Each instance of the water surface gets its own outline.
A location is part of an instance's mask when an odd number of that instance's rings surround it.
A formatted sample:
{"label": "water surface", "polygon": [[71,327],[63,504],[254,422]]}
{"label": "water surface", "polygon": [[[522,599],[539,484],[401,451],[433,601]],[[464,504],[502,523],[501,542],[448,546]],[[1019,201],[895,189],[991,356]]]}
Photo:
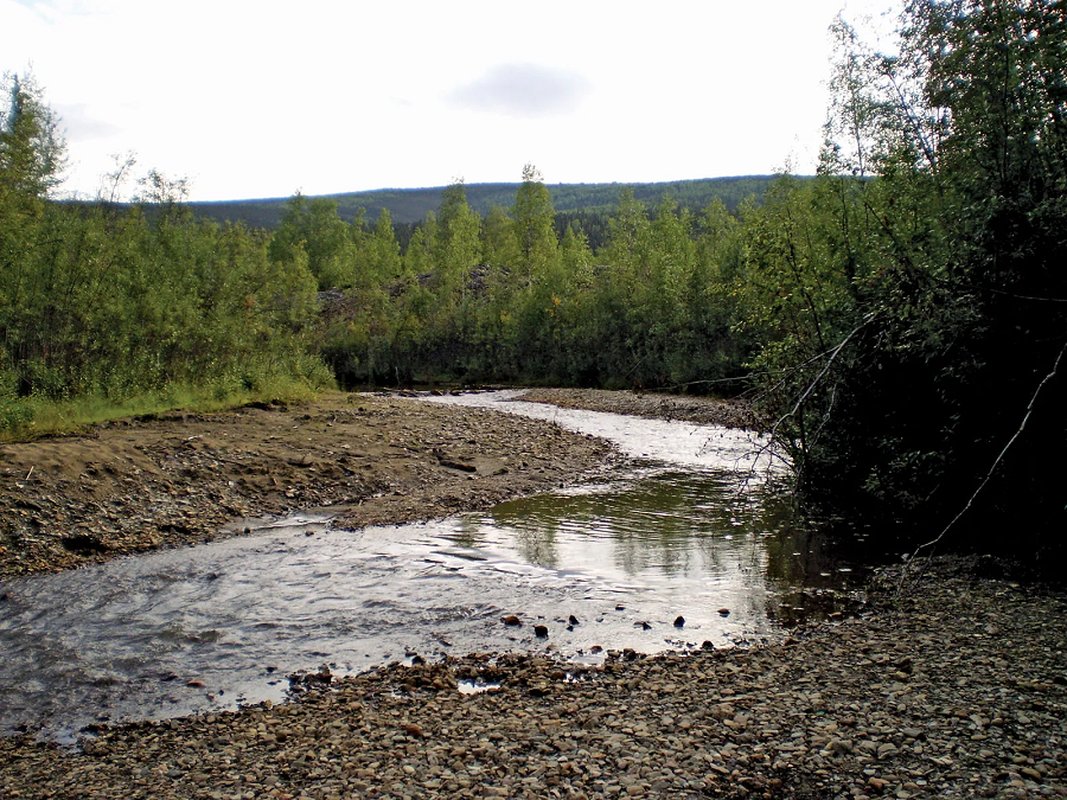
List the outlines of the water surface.
{"label": "water surface", "polygon": [[[820,573],[830,577],[835,569],[794,521],[787,501],[774,487],[775,466],[763,442],[726,429],[510,402],[507,394],[482,394],[447,401],[492,405],[547,418],[576,430],[608,436],[641,462],[608,481],[500,504],[490,511],[432,522],[349,531],[329,530],[327,519],[310,517],[264,522],[252,536],[133,557],[55,575],[6,580],[0,589],[0,731],[27,729],[62,739],[93,723],[171,716],[284,697],[290,673],[328,665],[336,675],[418,656],[430,660],[463,653],[511,650],[552,652],[562,658],[596,662],[607,649],[665,650],[744,644],[777,636],[782,599]],[[501,622],[509,614],[523,620],[518,628]]]}

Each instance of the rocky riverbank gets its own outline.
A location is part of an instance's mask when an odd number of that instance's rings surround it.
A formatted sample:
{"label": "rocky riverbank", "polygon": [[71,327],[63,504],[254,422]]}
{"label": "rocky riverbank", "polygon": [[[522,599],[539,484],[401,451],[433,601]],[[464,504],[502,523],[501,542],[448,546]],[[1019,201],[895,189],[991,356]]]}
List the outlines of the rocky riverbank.
{"label": "rocky riverbank", "polygon": [[[219,413],[178,412],[124,419],[96,425],[79,434],[0,446],[0,576],[66,569],[146,550],[194,544],[241,532],[241,526],[223,527],[243,517],[281,515],[327,507],[339,526],[350,528],[440,517],[461,511],[486,508],[501,500],[571,483],[611,462],[613,455],[606,444],[544,422],[486,411],[422,403],[413,398],[334,393],[307,405],[259,404]],[[759,418],[743,403],[700,398],[591,390],[535,389],[522,399],[570,407],[746,428],[759,427]]]}
{"label": "rocky riverbank", "polygon": [[659,393],[581,389],[535,388],[524,392],[522,400],[545,403],[559,406],[670,420],[683,420],[703,424],[711,424],[734,428],[757,430],[768,428],[769,421],[762,416],[749,404],[739,400],[726,400],[707,397],[663,394]]}
{"label": "rocky riverbank", "polygon": [[[22,737],[0,739],[0,798],[196,798],[204,800],[375,798],[782,798],[1067,797],[1067,594],[990,577],[985,563],[943,559],[903,585],[894,569],[876,575],[863,616],[799,628],[784,642],[752,649],[708,650],[652,656],[616,652],[600,667],[577,668],[541,655],[494,654],[387,667],[340,681],[326,672],[292,676],[292,702],[97,731],[76,751]],[[603,444],[535,421],[395,399],[335,396],[309,408],[249,408],[221,415],[179,415],[103,425],[84,436],[0,447],[4,537],[0,563],[8,573],[65,567],[147,547],[192,543],[217,535],[215,525],[234,516],[333,505],[353,524],[432,516],[557,484],[610,457]],[[663,398],[621,393],[616,399],[556,393],[567,404],[653,412]]]}
{"label": "rocky riverbank", "polygon": [[257,405],[219,413],[174,413],[98,424],[80,434],[0,446],[0,576],[71,568],[134,552],[193,544],[241,532],[241,526],[222,528],[243,517],[286,514],[314,508],[328,508],[340,526],[351,528],[441,517],[460,511],[488,507],[504,499],[578,481],[585,473],[602,467],[614,457],[606,443],[566,431],[549,423],[475,409],[445,407],[412,399],[337,393],[305,406]]}
{"label": "rocky riverbank", "polygon": [[[765,647],[643,657],[632,653],[616,653],[600,668],[575,669],[542,656],[484,656],[410,666],[396,665],[338,682],[325,673],[296,677],[293,703],[105,730],[75,753],[21,739],[0,739],[0,796],[7,798],[322,798],[686,798],[1067,797],[1067,600],[1063,593],[977,577],[968,562],[941,561],[898,597],[896,574],[883,572],[872,588],[871,612],[862,618],[798,629],[786,642]],[[472,695],[461,690],[465,680],[497,685]]]}

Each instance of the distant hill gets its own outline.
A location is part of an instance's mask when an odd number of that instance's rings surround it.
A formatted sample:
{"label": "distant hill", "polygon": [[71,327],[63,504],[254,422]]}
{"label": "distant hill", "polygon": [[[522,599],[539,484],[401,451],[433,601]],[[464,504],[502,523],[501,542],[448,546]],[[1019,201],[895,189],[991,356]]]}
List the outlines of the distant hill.
{"label": "distant hill", "polygon": [[[666,195],[694,211],[702,209],[717,198],[732,210],[745,199],[753,195],[758,201],[776,176],[744,176],[653,183],[548,184],[555,210],[561,213],[581,211],[605,211],[614,208],[621,189],[632,188],[636,198],[652,208]],[[361,207],[366,210],[368,222],[376,220],[382,208],[388,208],[395,223],[411,223],[423,220],[428,212],[439,208],[445,187],[413,189],[385,189],[323,196],[337,201],[340,215],[350,221]],[[251,227],[273,229],[280,223],[288,197],[234,201],[200,202],[189,204],[200,215],[222,221],[243,222]],[[519,183],[495,183],[491,184],[466,184],[465,189],[469,206],[484,216],[494,204],[509,209],[513,204]]]}

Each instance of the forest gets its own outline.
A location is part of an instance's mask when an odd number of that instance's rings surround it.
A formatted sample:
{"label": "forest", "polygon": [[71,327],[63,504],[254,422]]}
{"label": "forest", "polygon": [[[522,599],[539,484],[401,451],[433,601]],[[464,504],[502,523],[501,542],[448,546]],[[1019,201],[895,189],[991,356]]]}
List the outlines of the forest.
{"label": "forest", "polygon": [[363,211],[342,216],[336,199],[293,196],[273,231],[207,219],[182,202],[184,186],[153,171],[144,178],[136,204],[52,202],[64,155],[56,118],[30,76],[7,78],[9,106],[0,120],[0,428],[9,438],[30,435],[52,415],[97,404],[115,408],[308,392],[335,382],[344,387],[495,383],[572,385],[745,396],[758,406],[794,464],[798,498],[851,530],[868,529],[899,550],[937,541],[943,547],[1005,550],[1031,565],[1057,570],[1067,552],[1064,355],[1067,348],[1067,26],[1063,5],[1034,0],[912,0],[901,14],[893,53],[877,52],[840,19],[833,28],[837,49],[824,149],[817,176],[803,180],[783,175],[756,201],[691,208],[667,196],[650,204],[623,187],[611,208],[558,215],[539,170],[527,164],[510,203],[475,212],[460,181],[446,189],[437,208],[404,232],[385,210],[371,224]]}
{"label": "forest", "polygon": [[[647,203],[656,203],[666,194],[689,208],[702,208],[715,199],[719,199],[731,210],[735,210],[742,200],[762,195],[775,176],[745,176],[655,183],[628,184],[637,198]],[[414,189],[387,189],[330,195],[325,198],[336,201],[339,215],[351,219],[361,208],[368,222],[376,221],[383,208],[388,210],[395,225],[408,226],[422,221],[428,211],[437,209],[443,199],[444,187]],[[189,207],[201,216],[223,222],[230,221],[273,230],[279,225],[285,210],[286,198],[235,201],[191,202]],[[618,183],[602,184],[546,184],[557,215],[610,211],[617,199],[621,187]],[[483,218],[493,206],[510,207],[519,184],[513,183],[466,185],[467,203]]]}

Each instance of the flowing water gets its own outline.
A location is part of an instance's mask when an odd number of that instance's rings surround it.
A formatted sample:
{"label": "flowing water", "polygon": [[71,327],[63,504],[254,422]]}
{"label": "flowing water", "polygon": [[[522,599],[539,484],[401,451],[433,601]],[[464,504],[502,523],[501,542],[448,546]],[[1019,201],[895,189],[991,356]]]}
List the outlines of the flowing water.
{"label": "flowing water", "polygon": [[[8,580],[0,587],[0,733],[27,729],[63,741],[94,723],[174,716],[285,697],[290,673],[328,666],[334,674],[355,672],[390,662],[488,651],[550,651],[562,658],[595,662],[609,649],[657,650],[732,646],[778,636],[781,620],[798,609],[798,598],[817,601],[847,568],[832,564],[811,535],[796,527],[787,501],[774,488],[777,466],[763,441],[726,429],[513,402],[509,393],[487,393],[437,401],[482,405],[550,419],[568,428],[611,438],[639,462],[609,481],[503,503],[488,511],[425,523],[347,531],[330,530],[325,516],[260,522],[252,536],[129,558],[60,574]],[[503,624],[510,614],[521,618],[521,626]]]}

